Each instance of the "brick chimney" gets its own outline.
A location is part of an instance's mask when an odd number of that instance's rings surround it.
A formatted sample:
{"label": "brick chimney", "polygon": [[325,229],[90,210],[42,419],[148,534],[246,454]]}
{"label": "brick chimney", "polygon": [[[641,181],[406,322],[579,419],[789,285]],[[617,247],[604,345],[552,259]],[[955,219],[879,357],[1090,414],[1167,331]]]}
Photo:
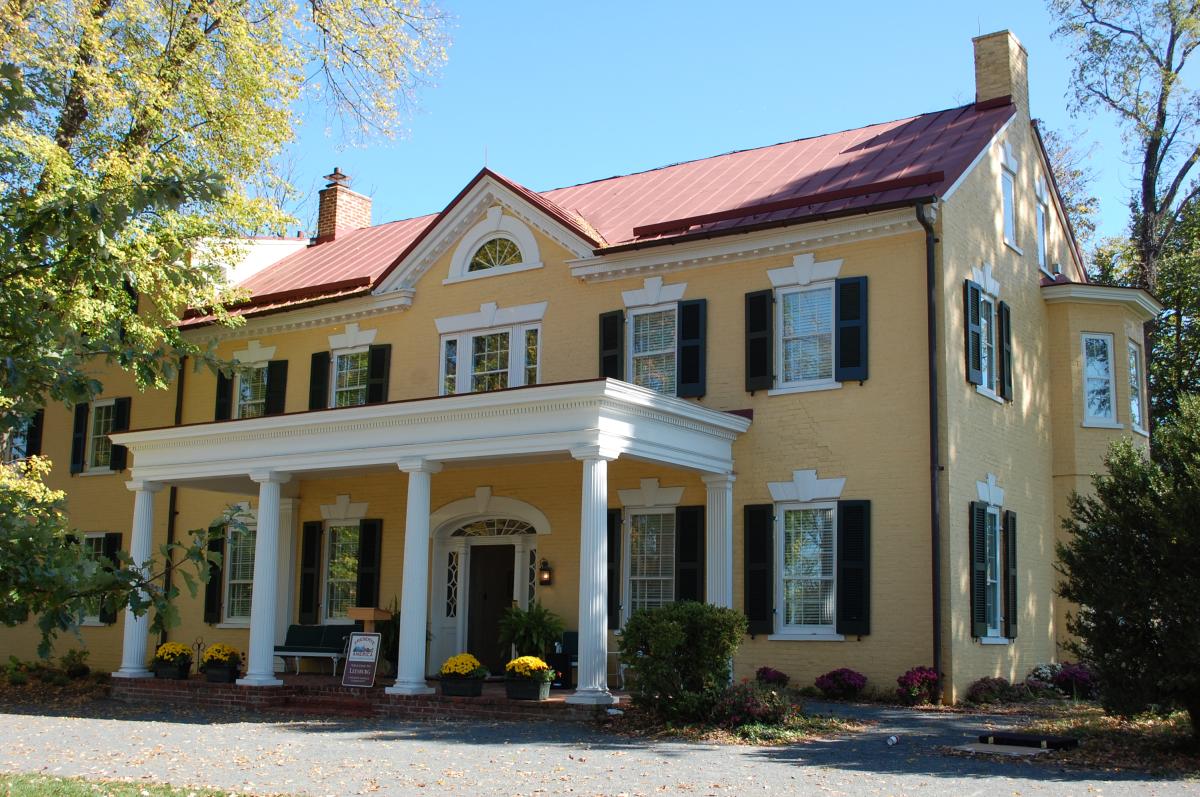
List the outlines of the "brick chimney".
{"label": "brick chimney", "polygon": [[1029,109],[1027,52],[1015,36],[1008,29],[973,38],[977,104],[1008,97],[1028,116]]}
{"label": "brick chimney", "polygon": [[335,167],[334,171],[324,178],[329,181],[324,189],[319,191],[319,204],[316,239],[318,243],[336,239],[338,234],[370,226],[372,199],[353,191],[348,187],[349,177]]}

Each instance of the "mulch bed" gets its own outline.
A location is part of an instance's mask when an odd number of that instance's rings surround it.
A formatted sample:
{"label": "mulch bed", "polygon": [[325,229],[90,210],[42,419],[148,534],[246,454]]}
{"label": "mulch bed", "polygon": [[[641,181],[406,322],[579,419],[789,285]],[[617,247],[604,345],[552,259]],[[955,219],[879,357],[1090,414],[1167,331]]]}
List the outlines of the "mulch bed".
{"label": "mulch bed", "polygon": [[698,724],[674,724],[665,722],[652,713],[631,705],[624,705],[624,716],[611,719],[606,725],[611,731],[630,737],[657,740],[678,740],[736,745],[758,745],[762,746],[787,745],[861,732],[867,729],[873,723],[821,715],[799,715],[788,724],[775,726],[761,725],[749,725],[734,729]]}

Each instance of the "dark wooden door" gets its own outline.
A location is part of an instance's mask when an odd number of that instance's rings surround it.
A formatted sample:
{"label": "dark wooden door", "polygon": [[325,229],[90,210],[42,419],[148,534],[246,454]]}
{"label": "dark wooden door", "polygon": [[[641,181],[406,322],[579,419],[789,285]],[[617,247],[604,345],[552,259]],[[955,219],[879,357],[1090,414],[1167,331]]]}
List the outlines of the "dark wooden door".
{"label": "dark wooden door", "polygon": [[505,610],[512,606],[515,546],[509,545],[474,545],[469,550],[470,569],[468,607],[468,650],[487,666],[494,675],[503,675],[509,651],[502,648],[499,639],[499,622]]}

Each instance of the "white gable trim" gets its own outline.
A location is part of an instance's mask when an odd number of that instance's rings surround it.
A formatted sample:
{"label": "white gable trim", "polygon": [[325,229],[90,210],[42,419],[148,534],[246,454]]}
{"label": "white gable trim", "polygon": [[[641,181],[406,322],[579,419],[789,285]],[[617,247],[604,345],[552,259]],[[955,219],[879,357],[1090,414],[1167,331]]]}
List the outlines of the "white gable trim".
{"label": "white gable trim", "polygon": [[233,359],[244,365],[258,365],[264,363],[273,359],[276,350],[276,346],[263,347],[257,339],[249,341],[246,349],[233,352]]}
{"label": "white gable trim", "polygon": [[988,154],[992,152],[995,145],[1004,135],[1016,118],[1016,114],[1005,122],[988,142],[980,151],[957,179],[944,193],[941,198],[944,201],[948,201],[964,181],[976,168]]}
{"label": "white gable trim", "polygon": [[658,478],[640,479],[640,488],[620,490],[618,492],[621,503],[626,507],[650,508],[669,507],[676,507],[681,503],[684,490],[683,486],[667,488],[660,487]]}
{"label": "white gable trim", "polygon": [[542,302],[505,308],[499,308],[495,301],[482,304],[478,312],[440,318],[434,320],[439,334],[446,334],[502,326],[508,326],[539,321],[543,318],[548,302]]}
{"label": "white gable trim", "polygon": [[[495,276],[543,267],[536,240],[529,227],[514,216],[504,213],[504,208],[499,204],[488,207],[484,219],[468,230],[461,239],[453,254],[448,275],[442,284],[450,284],[462,281]],[[474,272],[468,270],[470,262],[478,248],[491,239],[497,237],[506,238],[514,243],[521,252],[522,263]]]}
{"label": "white gable trim", "polygon": [[382,294],[397,290],[412,289],[419,280],[445,252],[457,244],[470,228],[477,224],[488,208],[498,204],[506,211],[567,249],[575,257],[587,257],[591,252],[590,246],[556,219],[490,176],[485,175],[472,188],[388,277],[375,288],[373,293]]}
{"label": "white gable trim", "polygon": [[349,494],[337,495],[334,503],[319,506],[323,521],[332,521],[360,520],[366,517],[368,510],[368,502],[362,502],[352,503]]}
{"label": "white gable trim", "polygon": [[844,489],[846,478],[818,479],[816,470],[795,470],[791,481],[767,483],[770,493],[774,502],[787,502],[806,503],[823,500],[836,500],[840,498]]}
{"label": "white gable trim", "polygon": [[360,330],[357,323],[350,323],[346,325],[343,333],[328,336],[329,346],[331,351],[341,350],[364,347],[372,344],[377,334],[377,330]]}
{"label": "white gable trim", "polygon": [[977,481],[977,493],[979,501],[993,506],[1000,507],[1004,505],[1004,490],[998,486],[998,480],[995,474],[989,472],[986,477],[986,481]]}
{"label": "white gable trim", "polygon": [[793,266],[769,270],[768,275],[773,287],[807,286],[813,282],[833,280],[838,276],[843,261],[839,259],[817,262],[813,253],[805,253],[793,257]]}
{"label": "white gable trim", "polygon": [[643,288],[629,291],[624,291],[622,295],[625,307],[629,308],[677,302],[682,299],[688,283],[676,283],[669,285],[664,285],[662,276],[645,278]]}

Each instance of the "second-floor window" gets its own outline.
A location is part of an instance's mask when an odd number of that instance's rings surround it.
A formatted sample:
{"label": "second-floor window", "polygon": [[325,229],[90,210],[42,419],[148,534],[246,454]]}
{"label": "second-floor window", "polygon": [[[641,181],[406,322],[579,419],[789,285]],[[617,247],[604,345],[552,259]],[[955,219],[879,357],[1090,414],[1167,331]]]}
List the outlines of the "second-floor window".
{"label": "second-floor window", "polygon": [[1051,273],[1047,247],[1048,203],[1048,193],[1044,180],[1039,180],[1036,192],[1036,218],[1037,252],[1038,266],[1044,272]]}
{"label": "second-floor window", "polygon": [[675,304],[634,310],[629,313],[629,341],[630,363],[629,372],[633,383],[666,395],[675,395],[677,380],[677,309]]}
{"label": "second-floor window", "polygon": [[1115,381],[1114,376],[1112,344],[1112,336],[1108,334],[1086,333],[1082,336],[1084,366],[1084,421],[1112,425],[1116,423]]}
{"label": "second-floor window", "polygon": [[332,406],[337,407],[357,406],[367,403],[367,393],[369,378],[369,358],[368,349],[357,351],[335,353],[334,360],[332,394]]}
{"label": "second-floor window", "polygon": [[268,369],[265,363],[261,365],[251,367],[238,375],[237,398],[237,418],[249,418],[260,417],[266,414],[267,402]]}
{"label": "second-floor window", "polygon": [[539,368],[540,328],[537,324],[466,332],[443,336],[441,354],[441,378],[442,394],[484,392],[534,384],[539,381]]}
{"label": "second-floor window", "polygon": [[114,399],[96,401],[92,405],[90,426],[88,434],[86,466],[87,470],[110,470],[112,447],[108,436],[114,429]]}
{"label": "second-floor window", "polygon": [[779,290],[776,302],[779,318],[776,328],[780,333],[777,369],[780,387],[792,387],[832,382],[834,363],[834,292],[832,284],[812,287]]}
{"label": "second-floor window", "polygon": [[1143,405],[1142,376],[1142,358],[1141,347],[1133,341],[1129,341],[1128,347],[1130,401],[1130,418],[1133,428],[1140,431],[1145,431],[1145,409]]}

